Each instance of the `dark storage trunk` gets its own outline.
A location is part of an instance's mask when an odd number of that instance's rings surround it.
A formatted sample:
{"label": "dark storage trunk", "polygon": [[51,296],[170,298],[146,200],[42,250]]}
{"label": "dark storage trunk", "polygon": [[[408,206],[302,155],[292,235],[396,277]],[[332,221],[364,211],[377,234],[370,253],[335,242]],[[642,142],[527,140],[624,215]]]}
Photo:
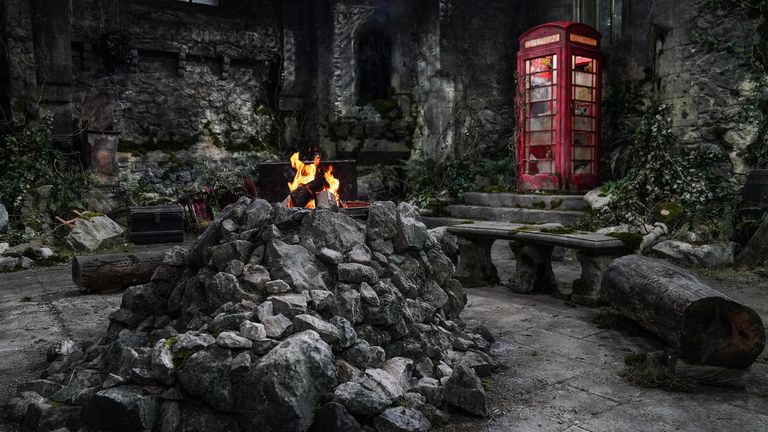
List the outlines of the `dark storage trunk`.
{"label": "dark storage trunk", "polygon": [[184,238],[184,213],[183,208],[179,205],[170,205],[166,206],[140,207],[133,207],[129,208],[129,240],[134,243],[139,244],[153,244],[164,243],[183,242]]}
{"label": "dark storage trunk", "polygon": [[743,189],[743,202],[744,207],[758,208],[763,209],[768,209],[768,170],[764,169],[754,169],[749,172],[746,183]]}

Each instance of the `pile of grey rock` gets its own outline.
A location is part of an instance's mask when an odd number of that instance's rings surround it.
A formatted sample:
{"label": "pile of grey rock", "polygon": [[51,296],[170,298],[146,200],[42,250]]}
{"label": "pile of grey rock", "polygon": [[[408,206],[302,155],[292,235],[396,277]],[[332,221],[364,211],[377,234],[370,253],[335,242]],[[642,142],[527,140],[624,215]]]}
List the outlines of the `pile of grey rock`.
{"label": "pile of grey rock", "polygon": [[0,244],[0,272],[8,272],[23,269],[30,269],[35,265],[36,261],[43,260],[50,260],[57,257],[52,247],[44,245],[41,241],[33,240],[33,241],[12,246],[4,242]]}
{"label": "pile of grey rock", "polygon": [[97,344],[59,343],[49,351],[50,364],[43,378],[22,385],[10,405],[12,415],[34,430],[65,426],[69,430],[158,431],[426,431],[458,410],[480,416],[487,415],[486,395],[480,378],[489,376],[497,365],[487,353],[492,337],[484,326],[458,319],[467,299],[461,284],[453,278],[454,266],[442,249],[438,235],[428,232],[413,205],[373,202],[365,224],[337,212],[274,207],[265,201],[244,198],[224,210],[189,249],[171,249],[149,284],[127,289],[120,309],[111,314],[107,335]]}

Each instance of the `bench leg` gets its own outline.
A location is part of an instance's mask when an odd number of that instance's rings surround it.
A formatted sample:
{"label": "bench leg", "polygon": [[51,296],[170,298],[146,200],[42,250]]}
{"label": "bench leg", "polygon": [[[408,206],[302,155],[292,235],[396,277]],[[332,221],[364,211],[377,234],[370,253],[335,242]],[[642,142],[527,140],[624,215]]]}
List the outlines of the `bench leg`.
{"label": "bench leg", "polygon": [[494,240],[488,239],[458,237],[459,255],[457,272],[455,277],[461,282],[464,287],[477,287],[497,284],[499,281],[497,271],[491,259],[491,250]]}
{"label": "bench leg", "polygon": [[602,278],[605,271],[612,261],[621,255],[595,255],[579,251],[576,256],[581,265],[581,276],[573,284],[573,293],[571,298],[574,303],[591,306],[595,306],[600,303]]}
{"label": "bench leg", "polygon": [[516,292],[521,293],[530,293],[535,291],[551,293],[557,293],[557,283],[551,266],[552,254],[554,248],[550,246],[523,244],[515,242],[510,242],[510,246],[514,252],[516,259],[516,267],[514,279],[511,284],[511,289]]}

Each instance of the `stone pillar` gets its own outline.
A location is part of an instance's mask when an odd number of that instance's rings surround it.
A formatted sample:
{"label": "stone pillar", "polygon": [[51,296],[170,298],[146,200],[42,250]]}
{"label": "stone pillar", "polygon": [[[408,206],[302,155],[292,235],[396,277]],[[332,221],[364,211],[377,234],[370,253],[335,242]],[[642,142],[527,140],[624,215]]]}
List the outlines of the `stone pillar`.
{"label": "stone pillar", "polygon": [[467,288],[494,285],[499,282],[497,271],[491,259],[491,251],[494,241],[493,239],[479,238],[460,236],[458,237],[459,255],[457,272],[455,277]]}
{"label": "stone pillar", "polygon": [[18,126],[25,124],[28,117],[37,115],[36,102],[38,98],[36,69],[33,65],[35,64],[34,33],[32,18],[32,8],[29,0],[5,0],[3,5],[5,14],[5,31],[8,77],[8,97],[11,110],[11,117],[14,124]]}
{"label": "stone pillar", "polygon": [[579,251],[576,256],[581,265],[581,276],[573,284],[573,291],[571,298],[574,303],[591,306],[597,306],[601,301],[601,288],[602,278],[605,271],[612,262],[623,254],[597,255],[591,254],[584,251]]}
{"label": "stone pillar", "polygon": [[35,0],[33,3],[35,54],[38,73],[37,79],[41,94],[40,102],[44,109],[52,113],[54,120],[54,133],[63,143],[68,142],[72,132],[72,64],[70,12],[69,3],[58,0]]}
{"label": "stone pillar", "polygon": [[541,292],[558,294],[558,286],[551,267],[552,254],[554,247],[541,245],[527,244],[516,242],[510,242],[510,246],[515,254],[516,262],[516,267],[514,279],[511,284],[511,289],[516,292],[521,293]]}

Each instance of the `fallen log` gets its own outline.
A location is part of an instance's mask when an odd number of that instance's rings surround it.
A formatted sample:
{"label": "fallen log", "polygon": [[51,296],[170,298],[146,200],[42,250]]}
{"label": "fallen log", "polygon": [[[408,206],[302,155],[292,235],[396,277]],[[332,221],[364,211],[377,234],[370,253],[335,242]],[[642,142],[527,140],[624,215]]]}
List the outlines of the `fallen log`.
{"label": "fallen log", "polygon": [[693,274],[666,262],[637,255],[630,255],[616,259],[608,268],[603,276],[601,289],[603,300],[623,314],[664,339],[676,352],[679,358],[695,364],[741,369],[749,367],[765,347],[765,330],[759,315],[749,308],[737,303],[711,288]]}
{"label": "fallen log", "polygon": [[83,292],[103,292],[114,291],[149,282],[153,273],[162,264],[167,249],[148,251],[87,256],[76,256],[72,262],[72,280]]}

